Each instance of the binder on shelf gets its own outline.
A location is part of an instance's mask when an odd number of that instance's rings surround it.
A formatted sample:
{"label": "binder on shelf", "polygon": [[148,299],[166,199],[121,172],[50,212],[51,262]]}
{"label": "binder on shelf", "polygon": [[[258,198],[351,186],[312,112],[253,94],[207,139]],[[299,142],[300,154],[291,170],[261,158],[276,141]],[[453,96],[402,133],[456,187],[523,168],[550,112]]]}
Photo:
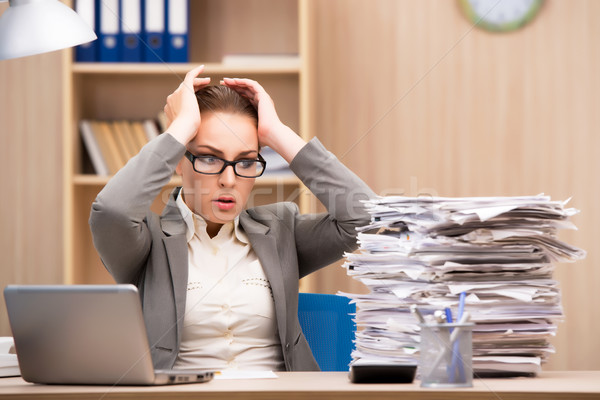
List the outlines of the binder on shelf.
{"label": "binder on shelf", "polygon": [[110,132],[103,128],[103,122],[97,121],[90,121],[90,125],[95,138],[99,146],[100,150],[107,165],[109,174],[113,174],[117,172],[119,168],[119,163],[115,156],[116,149],[111,140],[110,141],[108,135]]}
{"label": "binder on shelf", "polygon": [[[77,0],[75,3],[75,11],[88,25],[92,30],[97,31],[96,26],[96,17],[95,0]],[[96,40],[77,46],[75,52],[75,58],[77,62],[93,62],[97,61],[97,55],[96,53],[97,49]]]}
{"label": "binder on shelf", "polygon": [[135,154],[137,154],[141,149],[148,141],[144,132],[144,129],[141,121],[134,121],[129,123],[129,127],[131,135],[135,142],[136,146],[136,150]]}
{"label": "binder on shelf", "polygon": [[120,29],[119,16],[119,0],[102,0],[97,2],[98,7],[97,12],[99,18],[98,23],[99,28],[97,33],[99,38],[99,61],[106,62],[115,62],[119,61],[119,46],[119,33]]}
{"label": "binder on shelf", "polygon": [[154,120],[149,119],[144,121],[121,120],[108,121],[96,120],[80,120],[80,130],[85,148],[90,156],[96,174],[100,176],[106,176],[114,174],[120,169],[133,157],[138,154],[144,145],[150,140],[159,135]]}
{"label": "binder on shelf", "polygon": [[98,142],[93,131],[91,122],[87,120],[82,120],[80,123],[80,132],[82,139],[95,171],[97,175],[104,176],[108,176],[110,173],[108,166],[105,160]]}
{"label": "binder on shelf", "polygon": [[152,140],[160,134],[160,133],[154,120],[149,119],[144,121],[143,122],[143,128],[147,142]]}
{"label": "binder on shelf", "polygon": [[188,37],[189,15],[188,11],[189,7],[189,0],[165,0],[167,7],[167,37],[168,41],[167,46],[167,58],[168,62],[188,62]]}
{"label": "binder on shelf", "polygon": [[139,141],[135,126],[137,122],[127,121],[122,121],[121,123],[125,132],[129,144],[130,152],[130,158],[136,155],[141,149],[145,143]]}
{"label": "binder on shelf", "polygon": [[144,40],[143,49],[144,60],[147,62],[167,62],[165,47],[165,26],[166,22],[165,7],[165,0],[143,0],[144,15],[143,22],[144,26],[143,33]]}
{"label": "binder on shelf", "polygon": [[142,45],[141,40],[142,36],[142,7],[141,0],[121,0],[120,3],[120,41],[120,50],[121,52],[120,61],[127,62],[142,62]]}
{"label": "binder on shelf", "polygon": [[125,158],[122,154],[119,143],[108,121],[99,121],[99,126],[101,133],[101,135],[105,140],[107,144],[109,152],[105,155],[108,159],[112,159],[112,165],[115,167],[111,174],[114,174],[121,169],[125,162]]}
{"label": "binder on shelf", "polygon": [[115,138],[120,151],[122,158],[123,165],[132,157],[138,152],[137,145],[134,141],[133,135],[130,131],[129,126],[129,122],[125,121],[114,121],[110,124],[112,127],[112,131]]}
{"label": "binder on shelf", "polygon": [[168,127],[168,119],[164,111],[160,111],[157,115],[157,119],[159,131],[162,132],[166,132],[166,131]]}
{"label": "binder on shelf", "polygon": [[112,149],[112,154],[116,160],[117,170],[121,169],[125,165],[128,160],[128,155],[125,148],[124,142],[118,132],[113,128],[113,124],[108,121],[104,121],[100,123],[102,127],[106,132],[104,134],[108,137],[109,145]]}

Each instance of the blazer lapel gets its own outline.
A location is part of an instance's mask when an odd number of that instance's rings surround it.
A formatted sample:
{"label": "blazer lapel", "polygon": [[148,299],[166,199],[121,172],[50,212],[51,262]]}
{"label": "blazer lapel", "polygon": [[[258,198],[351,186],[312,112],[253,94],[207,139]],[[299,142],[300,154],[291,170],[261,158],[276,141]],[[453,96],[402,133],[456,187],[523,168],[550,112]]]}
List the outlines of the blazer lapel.
{"label": "blazer lapel", "polygon": [[280,338],[282,344],[286,344],[286,328],[287,312],[283,273],[280,267],[280,263],[276,240],[274,236],[269,234],[270,228],[251,218],[246,211],[240,215],[240,223],[248,237],[253,249],[260,261],[272,289],[275,306],[276,315]]}
{"label": "blazer lapel", "polygon": [[163,213],[161,217],[161,227],[166,236],[163,240],[170,270],[174,296],[177,320],[178,342],[180,339],[183,326],[183,319],[185,312],[185,304],[187,292],[188,270],[188,253],[186,235],[187,227],[175,202],[175,200],[180,188],[176,188],[172,193]]}
{"label": "blazer lapel", "polygon": [[182,325],[185,312],[185,304],[187,291],[188,259],[187,255],[188,251],[185,235],[177,235],[175,236],[167,237],[163,239],[164,244],[166,251],[170,269],[173,287],[173,291],[175,299],[175,305],[177,318],[178,332],[181,332]]}

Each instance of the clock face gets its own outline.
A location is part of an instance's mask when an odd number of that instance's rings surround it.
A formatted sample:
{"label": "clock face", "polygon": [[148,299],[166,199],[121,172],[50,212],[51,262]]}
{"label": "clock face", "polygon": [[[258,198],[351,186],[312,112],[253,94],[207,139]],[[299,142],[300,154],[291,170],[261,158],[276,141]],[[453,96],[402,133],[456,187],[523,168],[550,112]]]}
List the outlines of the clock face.
{"label": "clock face", "polygon": [[509,31],[517,29],[521,27],[531,20],[538,12],[544,0],[459,0],[461,7],[467,16],[473,23],[482,28],[493,31]]}

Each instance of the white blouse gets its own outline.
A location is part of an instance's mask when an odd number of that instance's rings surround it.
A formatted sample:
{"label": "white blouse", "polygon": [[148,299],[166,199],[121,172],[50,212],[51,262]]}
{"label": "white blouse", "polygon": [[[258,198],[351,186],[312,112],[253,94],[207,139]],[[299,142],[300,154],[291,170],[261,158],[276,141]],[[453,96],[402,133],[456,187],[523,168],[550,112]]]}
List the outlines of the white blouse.
{"label": "white blouse", "polygon": [[208,368],[218,370],[232,369],[249,370],[285,370],[277,327],[274,303],[271,288],[260,263],[239,223],[239,219],[224,225],[212,240],[206,232],[206,221],[201,217],[192,213],[179,194],[176,202],[187,225],[188,259],[189,269],[186,306],[180,350],[174,368]]}

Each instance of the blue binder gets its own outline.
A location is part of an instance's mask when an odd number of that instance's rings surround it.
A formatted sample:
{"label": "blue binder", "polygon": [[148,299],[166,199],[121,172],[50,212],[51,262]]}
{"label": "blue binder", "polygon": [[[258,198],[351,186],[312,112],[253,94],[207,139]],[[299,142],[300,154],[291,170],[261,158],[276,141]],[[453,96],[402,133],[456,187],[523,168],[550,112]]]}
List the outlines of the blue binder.
{"label": "blue binder", "polygon": [[167,38],[168,42],[167,47],[167,58],[169,62],[188,62],[188,52],[189,0],[165,0],[167,5]]}
{"label": "blue binder", "polygon": [[119,0],[102,0],[97,3],[98,28],[99,46],[99,61],[106,62],[118,62],[120,57],[119,44],[119,33],[120,29],[119,16],[120,13]]}
{"label": "blue binder", "polygon": [[121,0],[120,9],[121,20],[120,23],[120,50],[121,52],[120,61],[129,62],[142,62],[142,7],[141,0]]}
{"label": "blue binder", "polygon": [[166,22],[165,7],[166,0],[143,0],[142,4],[144,16],[143,21],[143,34],[144,42],[142,46],[143,49],[144,61],[149,62],[167,62],[165,40],[165,26]]}
{"label": "blue binder", "polygon": [[[75,10],[80,17],[95,31],[97,31],[96,24],[95,0],[77,0],[75,4]],[[75,58],[77,62],[95,62],[97,58],[96,50],[97,52],[96,40],[77,46],[75,50]]]}

